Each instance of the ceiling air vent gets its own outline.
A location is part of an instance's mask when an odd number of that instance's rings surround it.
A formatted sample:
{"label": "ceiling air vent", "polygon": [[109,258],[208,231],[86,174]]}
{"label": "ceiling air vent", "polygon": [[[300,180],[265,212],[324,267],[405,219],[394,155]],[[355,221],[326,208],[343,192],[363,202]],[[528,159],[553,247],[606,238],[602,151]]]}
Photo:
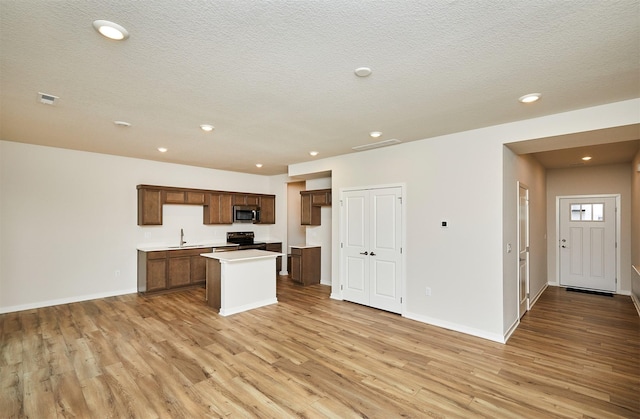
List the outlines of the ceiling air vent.
{"label": "ceiling air vent", "polygon": [[48,105],[55,105],[56,101],[60,98],[59,97],[52,95],[40,92],[38,92],[38,99],[40,103]]}
{"label": "ceiling air vent", "polygon": [[353,150],[358,151],[363,151],[378,148],[392,145],[400,143],[401,141],[397,139],[390,139],[381,141],[378,142],[352,147]]}

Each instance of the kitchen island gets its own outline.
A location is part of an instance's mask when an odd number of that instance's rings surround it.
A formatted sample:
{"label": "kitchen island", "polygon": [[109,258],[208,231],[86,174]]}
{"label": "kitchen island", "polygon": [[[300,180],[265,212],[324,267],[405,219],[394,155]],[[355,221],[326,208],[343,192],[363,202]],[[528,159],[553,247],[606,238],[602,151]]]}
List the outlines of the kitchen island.
{"label": "kitchen island", "polygon": [[203,253],[199,256],[206,258],[206,296],[208,305],[219,310],[220,315],[225,316],[268,305],[277,303],[276,292],[276,275],[275,270],[276,258],[284,255],[280,253],[251,249],[226,252]]}

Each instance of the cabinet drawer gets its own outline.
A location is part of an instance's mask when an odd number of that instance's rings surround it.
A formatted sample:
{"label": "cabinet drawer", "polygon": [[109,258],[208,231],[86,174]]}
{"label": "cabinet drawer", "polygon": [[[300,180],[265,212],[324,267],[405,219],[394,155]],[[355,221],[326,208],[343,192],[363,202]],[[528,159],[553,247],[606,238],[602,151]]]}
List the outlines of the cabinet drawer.
{"label": "cabinet drawer", "polygon": [[148,260],[157,259],[163,259],[167,257],[166,252],[164,251],[154,251],[152,252],[147,252],[147,258]]}
{"label": "cabinet drawer", "polygon": [[198,256],[203,253],[211,253],[213,248],[189,248],[191,249],[186,249],[172,250],[168,251],[168,257],[171,258],[181,257],[194,256]]}
{"label": "cabinet drawer", "polygon": [[302,253],[302,249],[298,248],[292,248],[291,251],[291,255],[301,255]]}

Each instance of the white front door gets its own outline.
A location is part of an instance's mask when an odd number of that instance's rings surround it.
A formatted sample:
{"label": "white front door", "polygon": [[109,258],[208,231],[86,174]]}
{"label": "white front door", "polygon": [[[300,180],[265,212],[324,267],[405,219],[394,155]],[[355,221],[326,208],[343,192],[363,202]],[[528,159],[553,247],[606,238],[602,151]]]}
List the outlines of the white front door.
{"label": "white front door", "polygon": [[366,190],[349,191],[344,194],[345,218],[345,227],[344,248],[345,286],[343,290],[343,299],[397,313],[401,313],[401,276],[402,270],[401,235],[401,187],[392,187]]}
{"label": "white front door", "polygon": [[518,282],[519,308],[519,315],[520,319],[528,310],[529,298],[529,192],[526,186],[519,183],[519,202],[518,206],[519,210],[518,217],[518,253],[519,259]]}
{"label": "white front door", "polygon": [[595,197],[560,198],[559,213],[560,232],[559,239],[560,285],[579,288],[612,292],[616,291],[616,197]]}

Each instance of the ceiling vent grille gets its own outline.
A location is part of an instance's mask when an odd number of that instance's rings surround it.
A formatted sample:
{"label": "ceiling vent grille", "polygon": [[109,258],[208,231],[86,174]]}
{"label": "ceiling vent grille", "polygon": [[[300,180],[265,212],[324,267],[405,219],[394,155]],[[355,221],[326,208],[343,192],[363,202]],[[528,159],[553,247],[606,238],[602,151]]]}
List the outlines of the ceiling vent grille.
{"label": "ceiling vent grille", "polygon": [[59,97],[52,95],[40,92],[38,92],[38,101],[43,104],[50,105],[54,105],[56,104]]}
{"label": "ceiling vent grille", "polygon": [[390,139],[381,141],[378,142],[352,147],[353,150],[358,151],[363,151],[378,148],[392,145],[400,143],[401,141],[397,139]]}

